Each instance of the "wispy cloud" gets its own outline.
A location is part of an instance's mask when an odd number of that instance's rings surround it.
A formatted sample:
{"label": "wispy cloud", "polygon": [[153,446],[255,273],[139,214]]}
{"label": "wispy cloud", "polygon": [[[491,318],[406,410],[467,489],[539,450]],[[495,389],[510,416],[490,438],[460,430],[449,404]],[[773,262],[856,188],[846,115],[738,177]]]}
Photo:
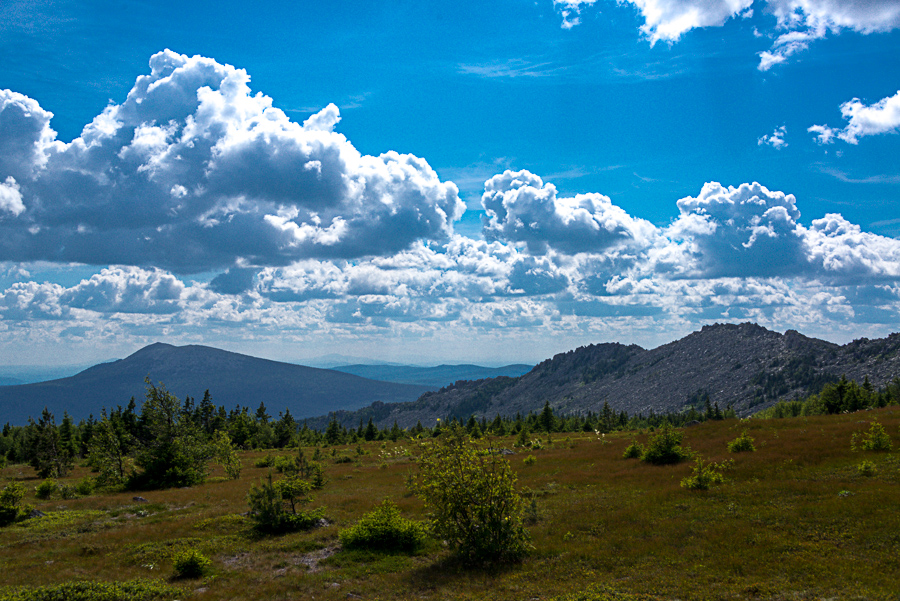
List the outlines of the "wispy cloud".
{"label": "wispy cloud", "polygon": [[519,58],[507,59],[509,60],[472,64],[459,64],[457,68],[460,73],[486,78],[542,78],[560,75],[568,71],[568,67],[558,65],[548,61],[531,61]]}
{"label": "wispy cloud", "polygon": [[863,177],[853,177],[842,171],[826,165],[819,165],[819,171],[846,183],[861,184],[900,184],[900,174],[882,174]]}

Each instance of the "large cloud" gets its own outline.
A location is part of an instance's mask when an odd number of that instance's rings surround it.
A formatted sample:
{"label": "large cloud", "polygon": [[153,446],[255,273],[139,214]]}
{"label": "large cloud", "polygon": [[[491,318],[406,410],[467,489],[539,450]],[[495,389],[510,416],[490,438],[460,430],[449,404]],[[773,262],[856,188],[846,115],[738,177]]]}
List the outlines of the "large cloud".
{"label": "large cloud", "polygon": [[865,105],[857,98],[841,104],[841,114],[848,123],[844,129],[836,129],[822,125],[814,125],[807,129],[810,133],[815,133],[820,144],[828,144],[838,138],[851,144],[857,144],[861,137],[890,133],[900,132],[900,90],[893,96],[884,98],[871,105]]}
{"label": "large cloud", "polygon": [[353,257],[395,253],[419,239],[447,239],[464,208],[454,184],[442,182],[423,159],[390,151],[378,157],[361,155],[345,137],[333,131],[340,118],[337,107],[330,105],[301,125],[292,121],[263,94],[251,94],[247,72],[200,56],[190,58],[167,50],[151,57],[151,74],[139,77],[124,103],[109,106],[69,144],[58,143],[48,124],[51,115],[26,96],[0,91],[0,245],[0,260],[48,260],[106,264],[155,265],[182,272],[193,272],[236,264],[280,265],[305,257]]}
{"label": "large cloud", "polygon": [[[695,28],[721,26],[731,18],[751,14],[754,4],[775,17],[778,34],[770,50],[760,53],[759,69],[765,71],[777,64],[785,62],[790,56],[806,49],[812,41],[846,29],[865,34],[884,32],[900,27],[900,4],[895,0],[756,0],[649,0],[617,0],[617,4],[631,4],[639,11],[644,21],[641,30],[653,45],[658,41],[677,42],[682,35]],[[584,7],[595,4],[596,0],[553,0],[563,17],[563,28],[570,28],[579,23],[578,15]]]}
{"label": "large cloud", "polygon": [[486,215],[484,219],[484,234],[487,239],[526,243],[532,253],[542,254],[551,248],[571,254],[579,252],[601,253],[609,249],[629,245],[645,247],[655,232],[654,226],[645,220],[633,218],[603,194],[580,194],[570,198],[559,198],[554,184],[546,184],[537,176],[527,171],[507,171],[486,181],[482,202]]}

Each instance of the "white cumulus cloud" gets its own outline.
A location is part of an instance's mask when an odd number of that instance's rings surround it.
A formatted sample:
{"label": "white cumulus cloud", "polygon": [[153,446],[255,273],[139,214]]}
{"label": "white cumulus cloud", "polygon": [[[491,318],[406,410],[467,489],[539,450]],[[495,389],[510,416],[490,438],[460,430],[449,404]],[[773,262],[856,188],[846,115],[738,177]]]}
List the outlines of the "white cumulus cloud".
{"label": "white cumulus cloud", "polygon": [[[759,70],[766,71],[797,53],[806,50],[812,42],[829,34],[837,34],[845,30],[866,34],[885,32],[900,27],[900,3],[896,0],[756,0],[648,0],[616,0],[617,4],[629,4],[638,10],[644,22],[641,29],[652,45],[659,41],[676,42],[686,33],[697,28],[723,26],[729,19],[752,15],[754,5],[759,5],[762,11],[775,16],[777,36],[770,49],[760,52]],[[596,0],[554,0],[554,4],[563,18],[563,28],[572,28],[580,23],[579,15],[584,8],[595,4]]]}
{"label": "white cumulus cloud", "polygon": [[[69,144],[57,143],[46,112],[33,100],[10,91],[0,91],[0,173],[2,206],[19,217],[14,221],[0,221],[0,260],[75,261],[92,264],[153,265],[188,273],[239,264],[284,265],[305,257],[354,257],[396,253],[419,239],[446,240],[452,233],[452,224],[465,210],[454,183],[442,182],[424,159],[391,151],[378,156],[362,155],[344,136],[334,131],[340,119],[338,108],[331,104],[301,124],[292,121],[262,93],[252,94],[246,71],[199,56],[189,57],[166,50],[151,57],[151,74],[140,76],[123,103],[110,105]],[[14,178],[20,198],[15,203],[9,178]]]}
{"label": "white cumulus cloud", "polygon": [[527,171],[515,172],[508,170],[486,181],[482,204],[486,212],[483,231],[487,239],[526,243],[532,253],[542,253],[552,248],[571,254],[579,252],[602,252],[613,247],[628,245],[646,245],[657,229],[647,221],[632,217],[602,194],[580,194],[573,197],[559,197],[553,184],[545,184],[541,178]]}
{"label": "white cumulus cloud", "polygon": [[866,105],[857,98],[842,104],[840,108],[843,118],[849,122],[842,130],[823,125],[814,125],[808,128],[808,132],[816,134],[817,139],[820,144],[829,144],[837,138],[854,145],[863,137],[888,133],[897,133],[900,129],[900,90],[894,96],[886,97],[871,105]]}
{"label": "white cumulus cloud", "polygon": [[774,130],[772,134],[765,136],[761,136],[757,141],[759,146],[768,145],[776,149],[780,149],[788,146],[785,137],[787,133],[786,130],[786,126],[780,126]]}

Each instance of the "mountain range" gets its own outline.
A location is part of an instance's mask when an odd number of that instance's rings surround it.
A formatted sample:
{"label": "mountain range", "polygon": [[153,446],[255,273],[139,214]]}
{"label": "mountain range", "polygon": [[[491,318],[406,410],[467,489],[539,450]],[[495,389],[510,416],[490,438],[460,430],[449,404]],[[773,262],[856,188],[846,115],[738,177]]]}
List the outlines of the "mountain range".
{"label": "mountain range", "polygon": [[[751,323],[709,325],[679,340],[650,350],[616,343],[590,345],[556,355],[519,377],[498,377],[458,383],[425,394],[413,403],[395,404],[377,403],[356,411],[340,412],[334,415],[348,428],[371,418],[380,426],[389,426],[395,421],[402,427],[433,424],[436,418],[505,415],[540,411],[546,401],[559,413],[599,411],[606,402],[613,410],[644,414],[681,411],[707,397],[723,409],[730,405],[743,417],[781,400],[809,396],[843,375],[862,383],[866,376],[874,387],[882,386],[900,374],[900,333],[876,340],[861,338],[843,346],[805,336],[792,329],[782,334]],[[329,416],[309,422],[323,428]]]}
{"label": "mountain range", "polygon": [[436,389],[461,380],[475,380],[502,376],[511,377],[517,377],[523,375],[532,369],[533,365],[515,364],[494,368],[470,364],[452,365],[441,365],[433,367],[426,367],[383,364],[355,364],[332,367],[335,371],[339,371],[375,380],[427,386]]}
{"label": "mountain range", "polygon": [[299,419],[338,410],[353,410],[377,401],[395,403],[412,401],[436,387],[375,381],[346,373],[267,360],[199,345],[179,346],[157,343],[146,347],[123,359],[93,366],[73,376],[45,382],[0,387],[0,423],[22,424],[30,417],[37,419],[45,406],[60,420],[65,410],[76,420],[98,415],[103,407],[125,406],[133,396],[140,403],[146,392],[145,378],[149,376],[154,384],[162,383],[172,393],[182,399],[189,395],[199,400],[208,388],[214,403],[230,408],[237,405],[257,408],[262,401],[272,415],[289,408],[294,417]]}

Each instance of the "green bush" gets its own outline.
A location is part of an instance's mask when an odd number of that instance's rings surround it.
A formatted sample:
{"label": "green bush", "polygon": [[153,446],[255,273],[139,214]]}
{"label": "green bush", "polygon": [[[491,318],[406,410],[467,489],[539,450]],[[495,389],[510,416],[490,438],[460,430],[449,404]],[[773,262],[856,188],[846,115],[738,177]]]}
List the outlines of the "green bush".
{"label": "green bush", "polygon": [[640,458],[644,454],[644,450],[643,446],[639,444],[636,440],[632,440],[632,441],[629,445],[625,450],[623,454],[623,458],[628,459],[636,458]]}
{"label": "green bush", "polygon": [[35,496],[39,499],[45,500],[50,498],[59,491],[59,486],[55,480],[51,478],[47,478],[40,483],[35,489]]}
{"label": "green bush", "polygon": [[733,453],[742,452],[755,452],[754,438],[750,437],[745,430],[739,437],[732,441],[727,443],[728,450]]}
{"label": "green bush", "polygon": [[422,445],[422,452],[418,460],[419,472],[414,481],[413,489],[425,503],[430,515],[432,531],[447,543],[460,559],[466,563],[511,561],[521,558],[530,548],[529,535],[524,526],[524,501],[515,488],[516,479],[507,460],[496,453],[481,455],[478,448],[461,425],[454,424],[438,439]]}
{"label": "green bush", "polygon": [[83,477],[75,486],[75,490],[78,495],[85,496],[90,495],[93,491],[95,487],[95,481],[90,477]]}
{"label": "green bush", "polygon": [[394,503],[388,500],[384,500],[381,505],[371,512],[367,513],[353,526],[339,532],[339,538],[343,547],[349,549],[364,549],[394,552],[415,552],[424,542],[426,535],[426,528],[420,523],[401,517],[399,510]]}
{"label": "green bush", "polygon": [[252,485],[248,494],[248,502],[251,510],[250,514],[258,530],[271,533],[278,533],[312,528],[324,515],[324,509],[309,511],[301,511],[301,507],[311,501],[308,493],[313,489],[311,484],[297,476],[290,476],[274,482],[270,473],[268,479],[257,485]]}
{"label": "green bush", "polygon": [[27,506],[21,506],[20,504],[26,493],[25,487],[20,483],[13,483],[6,485],[0,493],[0,526],[4,526],[14,522],[24,514],[30,512],[31,508]]}
{"label": "green bush", "polygon": [[75,486],[68,484],[63,485],[59,486],[59,491],[61,498],[65,500],[69,500],[77,498],[78,494]]}
{"label": "green bush", "polygon": [[264,457],[257,460],[254,465],[259,468],[268,468],[275,467],[276,456],[275,456],[270,453],[264,456]]}
{"label": "green bush", "polygon": [[860,476],[868,477],[872,477],[876,474],[877,470],[876,466],[874,462],[867,460],[863,460],[857,467],[857,471]]}
{"label": "green bush", "polygon": [[189,549],[176,554],[173,558],[173,566],[175,578],[201,578],[208,572],[211,566],[211,560],[195,549]]}
{"label": "green bush", "polygon": [[523,459],[523,461],[524,465],[529,466],[533,465],[535,464],[537,460],[535,456],[533,455],[529,455]]}
{"label": "green bush", "polygon": [[17,587],[0,595],[0,601],[153,601],[180,598],[185,592],[161,581],[141,579],[125,582],[78,581],[43,587]]}
{"label": "green bush", "polygon": [[725,463],[719,464],[711,462],[704,462],[702,458],[698,454],[692,471],[692,475],[683,479],[679,485],[690,490],[708,490],[712,484],[722,484],[726,480],[721,472],[731,466]]}
{"label": "green bush", "polygon": [[689,449],[683,449],[681,445],[683,436],[682,432],[674,429],[666,422],[650,440],[641,457],[642,461],[657,465],[672,464],[690,458],[691,454]]}
{"label": "green bush", "polygon": [[854,451],[867,451],[886,452],[892,450],[892,444],[891,439],[885,430],[883,425],[877,421],[873,421],[867,432],[857,432],[852,435],[851,440],[851,449]]}

